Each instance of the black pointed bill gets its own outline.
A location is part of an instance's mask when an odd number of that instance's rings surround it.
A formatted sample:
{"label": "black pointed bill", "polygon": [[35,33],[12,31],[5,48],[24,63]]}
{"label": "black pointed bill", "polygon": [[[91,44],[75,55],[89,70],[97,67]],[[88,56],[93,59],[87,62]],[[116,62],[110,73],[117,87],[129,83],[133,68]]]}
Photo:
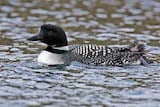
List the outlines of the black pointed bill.
{"label": "black pointed bill", "polygon": [[33,41],[35,41],[42,40],[42,36],[38,35],[34,35],[36,36],[33,36],[29,38],[28,39],[28,40]]}

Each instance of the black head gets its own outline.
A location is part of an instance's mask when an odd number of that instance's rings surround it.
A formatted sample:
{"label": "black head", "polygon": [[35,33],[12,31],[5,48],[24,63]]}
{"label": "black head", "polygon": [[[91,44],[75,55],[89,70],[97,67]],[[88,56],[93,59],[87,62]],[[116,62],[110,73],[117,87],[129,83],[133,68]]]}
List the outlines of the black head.
{"label": "black head", "polygon": [[64,31],[61,27],[54,25],[48,24],[44,24],[43,26],[42,24],[39,34],[32,37],[27,40],[36,41],[40,40],[42,42],[47,44],[48,45],[55,45],[57,47],[66,46],[68,45],[66,35]]}

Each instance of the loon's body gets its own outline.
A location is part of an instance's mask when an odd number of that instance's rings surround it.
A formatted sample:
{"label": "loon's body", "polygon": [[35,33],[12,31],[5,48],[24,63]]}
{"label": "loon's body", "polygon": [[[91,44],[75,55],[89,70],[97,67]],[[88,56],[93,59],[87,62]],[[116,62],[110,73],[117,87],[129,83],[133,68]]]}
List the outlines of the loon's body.
{"label": "loon's body", "polygon": [[146,65],[147,64],[150,62],[144,55],[144,45],[140,44],[139,44],[136,42],[128,46],[120,48],[116,47],[109,47],[101,45],[91,44],[83,44],[68,46],[67,38],[63,29],[55,25],[46,24],[41,26],[41,29],[39,34],[28,39],[34,41],[39,40],[48,45],[48,47],[43,51],[41,53],[38,57],[38,62],[44,63],[50,65],[68,64],[73,61],[77,61],[83,63],[92,65],[96,65],[115,66],[124,66],[122,65],[137,63]]}
{"label": "loon's body", "polygon": [[[64,54],[52,52],[52,47],[47,47],[46,50],[43,50],[38,57],[37,61],[38,59],[38,62],[43,63],[50,65],[54,65],[65,64],[64,60],[63,56],[64,58]],[[63,46],[65,47],[57,48],[53,48],[61,51],[63,51],[67,52],[69,49],[68,50],[68,46]]]}

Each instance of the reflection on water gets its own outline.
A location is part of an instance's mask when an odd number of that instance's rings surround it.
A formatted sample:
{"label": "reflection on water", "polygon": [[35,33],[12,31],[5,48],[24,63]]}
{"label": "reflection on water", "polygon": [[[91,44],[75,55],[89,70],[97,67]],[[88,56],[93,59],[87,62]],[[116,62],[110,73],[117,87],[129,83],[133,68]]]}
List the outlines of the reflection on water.
{"label": "reflection on water", "polygon": [[93,0],[84,1],[78,0],[31,0],[1,0],[0,3],[0,76],[0,106],[21,106],[19,107],[28,106],[54,106],[58,107],[71,106],[100,106],[111,106],[115,107],[124,106],[155,107],[159,106],[160,98],[159,84],[160,80],[160,65],[156,63],[146,67],[142,66],[116,67],[92,67],[77,63],[74,63],[66,67],[58,66],[60,67],[51,67],[37,63],[36,60],[38,54],[45,46],[39,42],[33,43],[26,41],[27,38],[38,32],[38,29],[42,24],[47,23],[56,24],[62,26],[66,31],[70,44],[87,43],[93,43],[107,45],[125,45],[136,39],[147,45],[146,49],[149,50],[149,56],[153,58],[156,62],[160,62],[160,17],[160,1],[158,0]]}

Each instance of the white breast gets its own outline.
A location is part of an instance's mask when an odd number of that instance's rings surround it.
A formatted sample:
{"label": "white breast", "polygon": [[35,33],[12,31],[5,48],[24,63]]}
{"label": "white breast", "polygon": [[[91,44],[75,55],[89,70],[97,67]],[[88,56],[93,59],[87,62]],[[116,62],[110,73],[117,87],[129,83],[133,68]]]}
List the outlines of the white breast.
{"label": "white breast", "polygon": [[64,64],[64,62],[62,58],[62,55],[64,54],[59,54],[53,53],[46,51],[42,51],[38,57],[38,62],[43,63],[49,65],[53,65]]}

